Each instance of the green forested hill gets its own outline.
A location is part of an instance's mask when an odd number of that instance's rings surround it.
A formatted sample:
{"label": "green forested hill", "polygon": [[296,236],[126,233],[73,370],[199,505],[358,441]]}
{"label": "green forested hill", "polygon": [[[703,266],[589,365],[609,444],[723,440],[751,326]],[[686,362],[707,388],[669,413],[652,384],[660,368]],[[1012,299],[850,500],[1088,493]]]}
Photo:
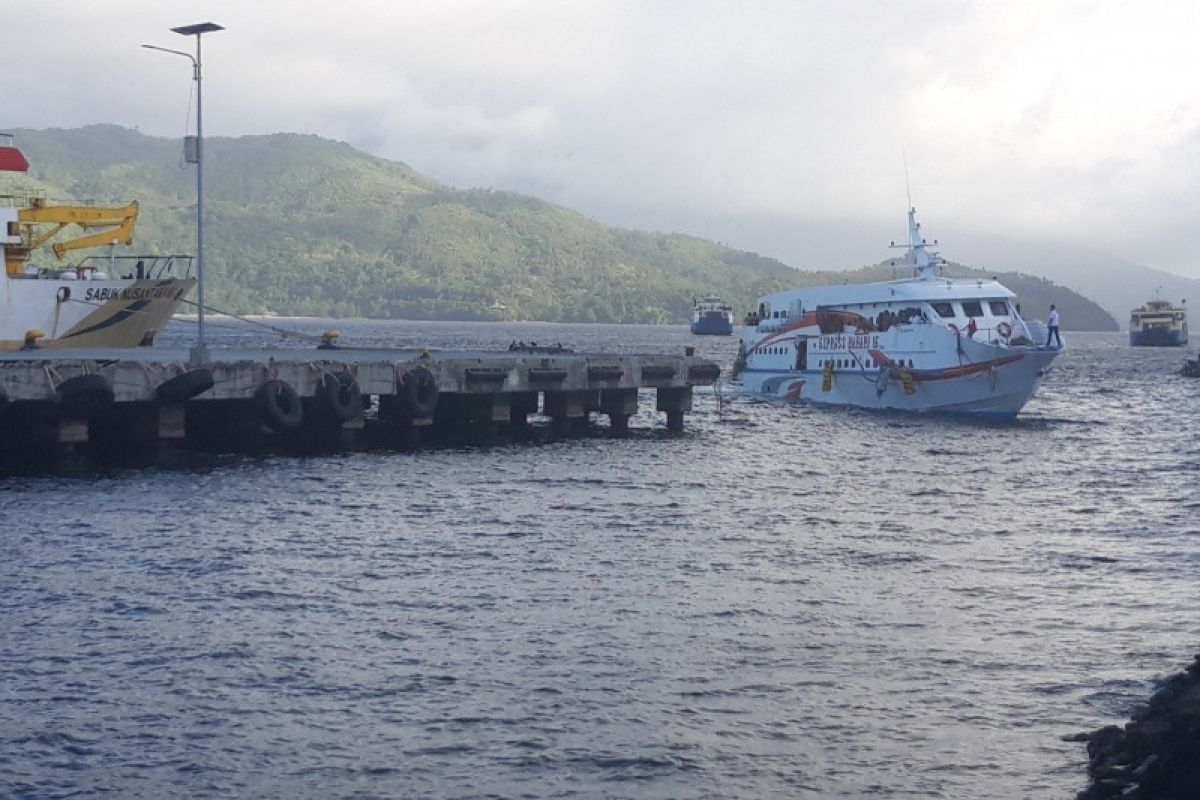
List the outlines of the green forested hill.
{"label": "green forested hill", "polygon": [[[402,164],[369,156],[343,143],[300,134],[205,139],[207,302],[220,310],[298,315],[610,322],[684,322],[694,296],[715,292],[744,312],[759,295],[801,285],[863,279],[869,269],[850,274],[799,272],[777,261],[691,236],[633,231],[605,226],[577,213],[526,196],[482,189],[460,190],[443,186]],[[14,131],[31,164],[30,178],[55,198],[113,203],[137,199],[142,204],[133,251],[194,251],[195,168],[182,163],[182,143],[114,126],[100,125],[68,130]],[[1053,284],[1026,279],[1030,292],[1005,278],[1033,309],[1057,301],[1073,328],[1117,329],[1110,317],[1084,323],[1087,301]]]}

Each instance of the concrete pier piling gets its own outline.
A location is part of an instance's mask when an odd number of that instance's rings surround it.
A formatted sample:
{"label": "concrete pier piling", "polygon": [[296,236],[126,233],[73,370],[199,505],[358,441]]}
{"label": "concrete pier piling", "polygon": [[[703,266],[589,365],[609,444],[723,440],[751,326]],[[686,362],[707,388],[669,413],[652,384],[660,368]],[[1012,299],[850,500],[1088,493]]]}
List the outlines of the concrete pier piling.
{"label": "concrete pier piling", "polygon": [[639,406],[639,395],[654,391],[668,431],[683,431],[684,415],[691,411],[693,386],[714,384],[721,372],[716,363],[694,355],[648,354],[403,351],[375,350],[215,350],[211,364],[191,365],[182,350],[90,350],[24,351],[0,354],[0,460],[6,463],[53,460],[57,455],[82,449],[109,454],[133,450],[152,451],[168,443],[194,449],[237,451],[265,447],[410,448],[446,434],[485,442],[504,434],[522,435],[537,414],[547,417],[555,435],[576,434],[604,416],[612,432],[626,432]]}

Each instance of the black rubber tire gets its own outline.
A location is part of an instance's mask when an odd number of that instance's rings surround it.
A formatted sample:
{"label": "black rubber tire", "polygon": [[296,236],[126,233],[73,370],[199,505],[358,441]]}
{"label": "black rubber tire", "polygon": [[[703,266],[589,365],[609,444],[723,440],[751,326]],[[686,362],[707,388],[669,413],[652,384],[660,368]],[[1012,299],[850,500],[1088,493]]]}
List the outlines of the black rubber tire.
{"label": "black rubber tire", "polygon": [[160,384],[156,390],[156,397],[161,404],[175,404],[182,403],[212,388],[214,384],[214,378],[211,370],[207,368],[197,368],[177,375]]}
{"label": "black rubber tire", "polygon": [[261,420],[271,429],[280,433],[297,429],[303,421],[303,405],[299,396],[295,389],[282,380],[272,379],[264,383],[255,393],[255,405]]}
{"label": "black rubber tire", "polygon": [[350,372],[343,372],[336,374],[325,373],[319,382],[314,396],[316,407],[325,415],[336,422],[347,422],[360,416],[363,410],[362,395],[356,379]]}
{"label": "black rubber tire", "polygon": [[439,397],[439,391],[436,379],[432,373],[426,367],[418,367],[405,373],[403,377],[403,395],[409,414],[414,418],[432,418],[437,409]]}
{"label": "black rubber tire", "polygon": [[56,390],[58,409],[61,417],[68,419],[91,420],[113,405],[114,399],[114,392],[110,381],[102,375],[91,373],[72,377],[60,383]]}

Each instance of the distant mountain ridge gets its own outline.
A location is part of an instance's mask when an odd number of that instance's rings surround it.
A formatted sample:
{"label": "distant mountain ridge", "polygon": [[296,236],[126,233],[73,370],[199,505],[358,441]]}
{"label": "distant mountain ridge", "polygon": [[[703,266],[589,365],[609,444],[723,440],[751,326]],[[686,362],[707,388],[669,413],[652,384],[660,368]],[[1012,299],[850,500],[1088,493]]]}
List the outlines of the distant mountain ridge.
{"label": "distant mountain ridge", "polygon": [[[688,235],[644,232],[607,226],[565,208],[511,192],[446,187],[403,164],[363,153],[346,144],[308,135],[271,135],[205,139],[206,276],[208,305],[231,312],[388,318],[509,319],[585,322],[685,322],[694,297],[716,293],[742,311],[752,308],[758,295],[800,286],[891,277],[882,266],[850,272],[800,272],[774,259]],[[136,198],[142,204],[134,250],[187,252],[194,249],[195,173],[183,164],[181,143],[108,124],[76,129],[16,130],[17,142],[31,162],[30,179],[53,197],[107,203]],[[1019,294],[1029,316],[1043,316],[1048,303],[1057,303],[1072,329],[1115,330],[1117,323],[1093,302],[1062,286],[1014,273],[993,273]],[[956,267],[965,274],[985,274]]]}
{"label": "distant mountain ridge", "polygon": [[1039,241],[1013,243],[972,236],[968,236],[956,244],[956,252],[981,265],[987,262],[1001,263],[1027,271],[1036,271],[1062,285],[1087,294],[1120,322],[1122,329],[1127,329],[1130,311],[1149,300],[1157,298],[1177,303],[1182,301],[1190,305],[1200,301],[1200,280],[1185,277],[1097,251],[1053,242]]}

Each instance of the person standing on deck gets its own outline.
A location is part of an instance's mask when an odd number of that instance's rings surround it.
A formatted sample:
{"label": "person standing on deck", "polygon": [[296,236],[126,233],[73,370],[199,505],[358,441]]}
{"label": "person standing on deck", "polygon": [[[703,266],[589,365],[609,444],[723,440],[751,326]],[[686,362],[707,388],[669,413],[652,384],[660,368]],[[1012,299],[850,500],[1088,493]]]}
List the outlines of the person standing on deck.
{"label": "person standing on deck", "polygon": [[1050,311],[1047,323],[1048,327],[1048,331],[1046,347],[1049,347],[1052,339],[1057,340],[1057,345],[1060,349],[1063,345],[1059,331],[1059,314],[1054,304],[1051,304]]}

